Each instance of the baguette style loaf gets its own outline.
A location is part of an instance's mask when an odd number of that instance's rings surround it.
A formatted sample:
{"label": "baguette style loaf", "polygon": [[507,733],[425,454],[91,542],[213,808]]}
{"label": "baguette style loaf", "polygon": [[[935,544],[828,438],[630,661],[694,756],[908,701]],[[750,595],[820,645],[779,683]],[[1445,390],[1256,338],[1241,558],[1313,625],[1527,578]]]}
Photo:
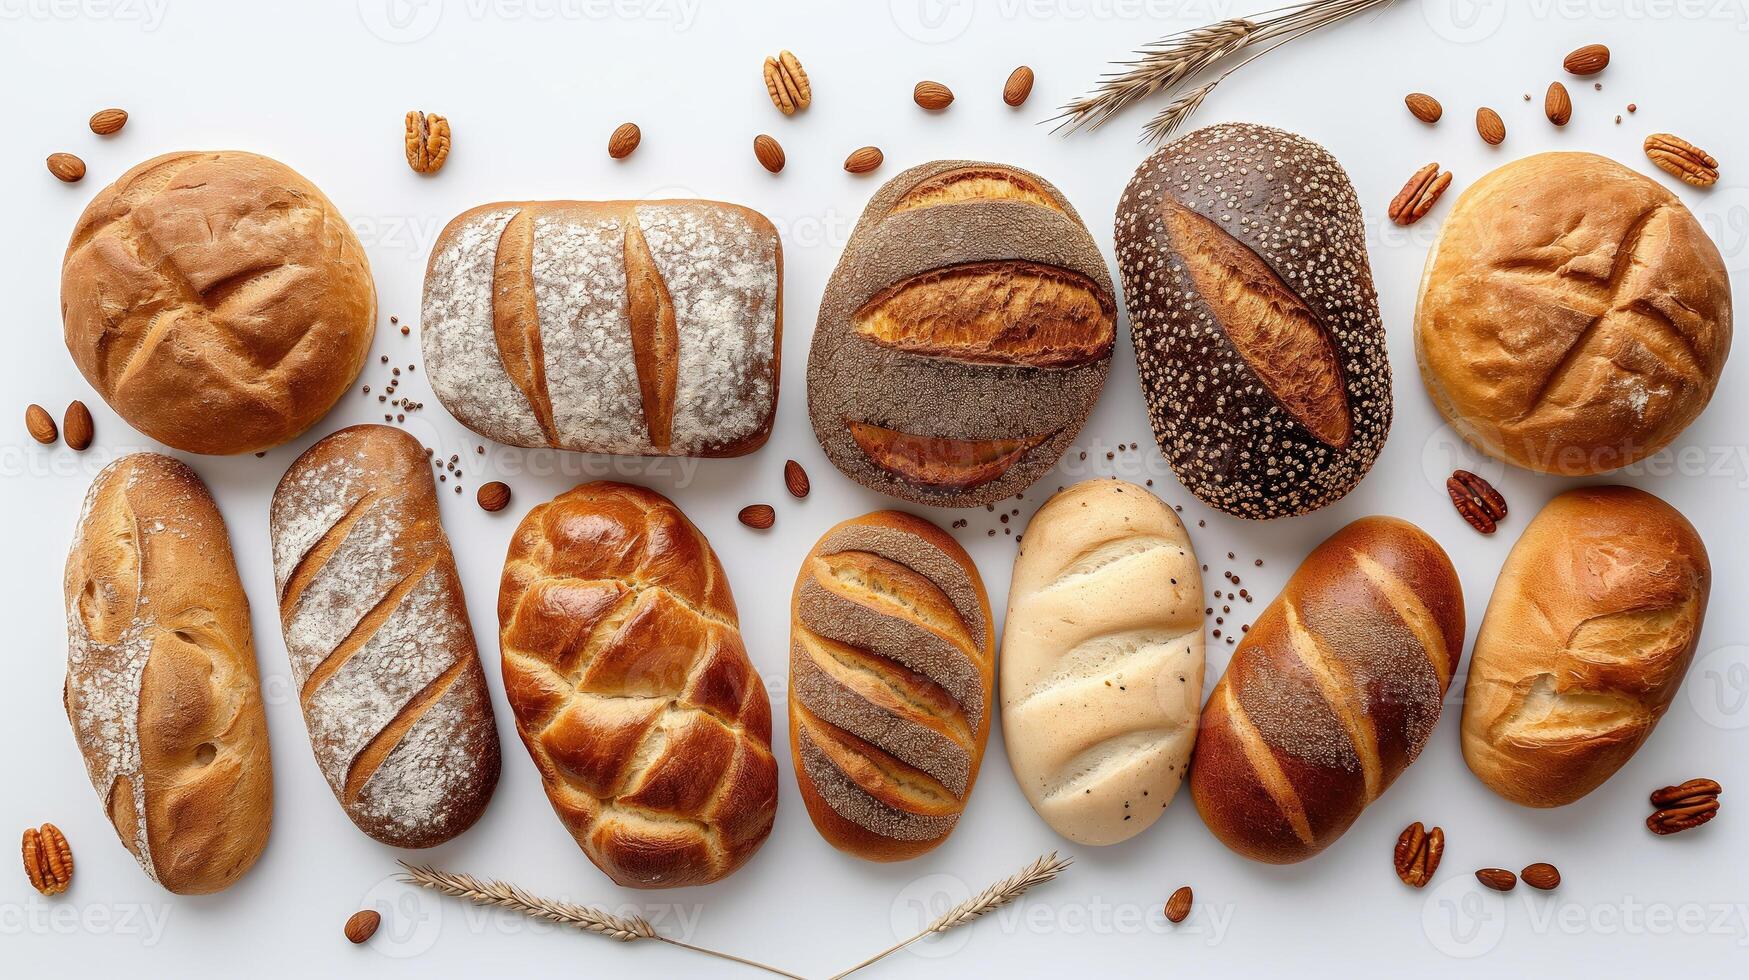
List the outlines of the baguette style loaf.
{"label": "baguette style loaf", "polygon": [[1393,518],[1369,517],[1352,523],[1315,548],[1246,635],[1204,708],[1191,768],[1192,795],[1209,829],[1233,851],[1255,860],[1281,864],[1309,859],[1337,840],[1419,755],[1439,720],[1442,701],[1462,654],[1464,609],[1460,580],[1440,545],[1414,525]]}
{"label": "baguette style loaf", "polygon": [[630,455],[725,457],[751,453],[768,438],[778,397],[781,344],[782,245],[770,220],[750,209],[716,202],[676,200],[641,202],[517,202],[483,205],[460,215],[444,229],[432,253],[426,276],[421,337],[429,383],[445,407],[465,426],[507,445]]}
{"label": "baguette style loaf", "polygon": [[995,652],[989,601],[973,561],[953,538],[926,520],[885,510],[847,521],[828,531],[804,560],[793,594],[789,713],[791,752],[802,797],[817,830],[833,846],[869,860],[892,861],[914,857],[939,845],[955,827],[976,779],[991,723]]}
{"label": "baguette style loaf", "polygon": [[512,539],[501,582],[499,610],[505,688],[523,741],[535,762],[555,811],[591,860],[620,885],[649,888],[702,885],[725,877],[743,865],[763,843],[773,824],[777,798],[769,696],[744,649],[734,602],[722,567],[704,536],[673,503],[650,489],[599,481],[580,486],[528,512]]}
{"label": "baguette style loaf", "polygon": [[1698,644],[1710,592],[1711,571],[1706,548],[1688,520],[1661,499],[1633,488],[1614,486],[1572,490],[1553,499],[1526,528],[1503,567],[1479,631],[1468,677],[1463,718],[1463,752],[1470,769],[1500,796],[1529,807],[1555,807],[1581,799],[1621,768],[1647,739],[1672,702]]}
{"label": "baguette style loaf", "polygon": [[223,521],[202,480],[187,466],[162,454],[140,453],[123,457],[101,471],[86,496],[65,568],[64,585],[69,641],[64,703],[94,787],[122,842],[151,878],[177,894],[205,894],[225,889],[250,868],[265,847],[271,822],[272,778],[265,716],[252,643],[248,606]]}
{"label": "baguette style loaf", "polygon": [[425,848],[449,840],[473,824],[489,801],[499,776],[500,750],[492,709],[453,556],[442,528],[432,469],[416,438],[397,428],[362,424],[328,435],[299,457],[282,477],[271,503],[271,536],[278,603],[291,667],[315,755],[326,780],[352,821],[373,839],[402,848]]}
{"label": "baguette style loaf", "polygon": [[1053,496],[1029,521],[1015,565],[1000,661],[1003,728],[1010,763],[1031,804],[1054,830],[1079,844],[1117,844],[1147,829],[1173,799],[1185,774],[1195,740],[1204,671],[1203,594],[1198,563],[1186,530],[1171,509],[1140,486],[1109,479],[1083,482]]}

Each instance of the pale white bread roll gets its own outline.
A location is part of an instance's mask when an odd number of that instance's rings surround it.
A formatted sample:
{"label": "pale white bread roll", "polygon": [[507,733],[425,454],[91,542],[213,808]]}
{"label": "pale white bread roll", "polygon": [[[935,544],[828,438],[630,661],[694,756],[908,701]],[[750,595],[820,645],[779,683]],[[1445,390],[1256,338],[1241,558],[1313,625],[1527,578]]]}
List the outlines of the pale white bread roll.
{"label": "pale white bread roll", "polygon": [[1054,830],[1079,844],[1104,845],[1126,840],[1150,826],[1174,797],[1184,777],[1195,739],[1204,670],[1203,597],[1198,562],[1185,528],[1170,508],[1140,486],[1109,479],[1084,482],[1057,494],[1040,509],[1026,529],[1013,573],[1000,667],[1003,728],[1011,767],[1033,807]]}

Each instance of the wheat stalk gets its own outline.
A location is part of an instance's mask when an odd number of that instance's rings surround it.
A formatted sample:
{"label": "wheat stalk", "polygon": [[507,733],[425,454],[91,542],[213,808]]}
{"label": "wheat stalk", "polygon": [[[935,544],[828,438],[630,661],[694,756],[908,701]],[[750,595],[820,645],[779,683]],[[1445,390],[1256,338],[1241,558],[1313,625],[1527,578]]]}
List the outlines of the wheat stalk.
{"label": "wheat stalk", "polygon": [[1104,74],[1091,95],[1064,104],[1056,130],[1068,135],[1084,127],[1095,129],[1132,104],[1160,92],[1168,92],[1215,69],[1220,69],[1213,79],[1178,97],[1151,120],[1144,131],[1144,141],[1157,142],[1168,137],[1197,110],[1214,88],[1232,72],[1285,43],[1368,10],[1385,7],[1394,0],[1304,0],[1245,18],[1231,18],[1203,27],[1177,32],[1143,47],[1135,60],[1118,63],[1124,70]]}
{"label": "wheat stalk", "polygon": [[982,892],[939,917],[919,933],[833,976],[830,980],[839,980],[868,966],[929,935],[943,933],[965,924],[1014,901],[1030,889],[1055,878],[1072,863],[1072,859],[1059,859],[1055,851],[1039,858],[1019,872],[988,887]]}
{"label": "wheat stalk", "polygon": [[429,866],[414,865],[401,861],[406,873],[400,877],[405,882],[484,906],[505,909],[623,942],[652,940],[748,966],[794,980],[805,980],[799,976],[762,963],[662,936],[643,916],[618,916],[590,907],[542,898],[512,884],[497,880],[481,880],[470,875],[445,872]]}

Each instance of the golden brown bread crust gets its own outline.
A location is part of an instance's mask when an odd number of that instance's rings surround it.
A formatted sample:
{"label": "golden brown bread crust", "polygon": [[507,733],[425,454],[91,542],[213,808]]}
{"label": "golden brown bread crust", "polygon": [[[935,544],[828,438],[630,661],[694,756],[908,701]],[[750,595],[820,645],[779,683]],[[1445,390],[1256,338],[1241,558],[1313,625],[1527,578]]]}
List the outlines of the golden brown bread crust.
{"label": "golden brown bread crust", "polygon": [[276,591],[286,644],[313,750],[329,784],[354,824],[379,842],[407,848],[433,847],[465,831],[483,812],[497,783],[501,761],[497,730],[456,567],[440,518],[432,467],[416,438],[397,428],[363,424],[340,430],[317,442],[290,466],[275,492],[270,509]]}
{"label": "golden brown bread crust", "polygon": [[1115,333],[1116,306],[1109,273],[1082,221],[1059,191],[1034,174],[998,164],[945,160],[910,168],[883,186],[867,205],[827,286],[812,344],[808,368],[809,411],[816,435],[835,467],[870,488],[910,501],[939,506],[977,506],[1014,495],[1047,471],[1074,439],[1103,387]]}
{"label": "golden brown bread crust", "polygon": [[178,894],[210,893],[226,888],[252,865],[266,845],[272,810],[271,765],[247,604],[221,516],[200,477],[182,463],[154,453],[124,456],[100,473],[86,496],[64,572],[69,640],[65,706],[94,786],[121,840],[151,878]]}
{"label": "golden brown bread crust", "polygon": [[709,883],[734,872],[752,856],[771,830],[777,799],[769,698],[742,645],[736,610],[723,569],[702,533],[667,498],[645,488],[599,481],[583,485],[531,510],[509,545],[498,604],[505,685],[521,737],[539,770],[556,812],[592,861],[619,884],[634,887],[671,887]]}
{"label": "golden brown bread crust", "polygon": [[75,228],[62,267],[62,306],[66,344],[82,374],[117,413],[145,434],[177,449],[206,454],[233,454],[265,450],[296,437],[327,413],[361,370],[375,331],[376,299],[367,257],[345,219],[315,185],[278,161],[250,153],[223,151],[168,153],[135,166],[91,201]]}
{"label": "golden brown bread crust", "polygon": [[872,861],[895,861],[917,856],[939,845],[954,828],[976,780],[991,722],[995,651],[989,602],[975,565],[956,541],[935,525],[906,513],[882,511],[844,522],[827,532],[804,560],[792,598],[789,718],[791,751],[802,798],[818,831],[833,846]]}
{"label": "golden brown bread crust", "polygon": [[1504,565],[1477,637],[1466,690],[1461,743],[1467,763],[1480,779],[1503,797],[1526,806],[1553,808],[1578,800],[1608,779],[1640,748],[1672,702],[1697,646],[1710,592],[1710,565],[1704,544],[1687,520],[1664,501],[1636,489],[1616,486],[1574,490],[1554,498],[1528,526]]}
{"label": "golden brown bread crust", "polygon": [[1691,212],[1663,186],[1609,159],[1585,153],[1544,153],[1498,168],[1465,191],[1453,208],[1426,265],[1417,312],[1416,345],[1423,378],[1434,404],[1462,437],[1493,456],[1535,471],[1586,476],[1629,465],[1669,445],[1710,401],[1729,352],[1733,329],[1731,288],[1720,253]]}
{"label": "golden brown bread crust", "polygon": [[1383,447],[1393,418],[1391,369],[1366,249],[1363,213],[1345,170],[1324,148],[1290,132],[1249,124],[1221,124],[1196,131],[1158,150],[1141,165],[1126,188],[1115,216],[1117,252],[1142,385],[1157,442],[1183,485],[1205,502],[1237,517],[1267,519],[1305,514],[1341,499],[1368,474]]}
{"label": "golden brown bread crust", "polygon": [[1416,758],[1437,725],[1442,701],[1463,651],[1464,613],[1461,585],[1445,552],[1416,526],[1394,518],[1368,517],[1352,523],[1315,548],[1246,635],[1205,707],[1191,765],[1192,797],[1209,828],[1228,847],[1252,860],[1290,864],[1313,856],[1334,842]]}

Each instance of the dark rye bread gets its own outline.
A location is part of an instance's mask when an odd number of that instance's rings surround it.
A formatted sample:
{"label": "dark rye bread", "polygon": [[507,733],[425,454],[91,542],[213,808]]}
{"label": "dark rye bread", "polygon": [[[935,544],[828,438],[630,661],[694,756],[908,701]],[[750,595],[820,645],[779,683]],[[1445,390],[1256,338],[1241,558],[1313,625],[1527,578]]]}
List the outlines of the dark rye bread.
{"label": "dark rye bread", "polygon": [[928,521],[886,510],[842,523],[825,534],[805,559],[793,594],[789,714],[791,749],[802,797],[819,832],[834,846],[870,860],[891,861],[915,857],[937,846],[954,828],[975,781],[990,727],[995,654],[989,602],[974,563],[954,539]]}
{"label": "dark rye bread", "polygon": [[825,291],[808,365],[809,409],[816,435],[835,466],[865,486],[918,504],[975,507],[1011,496],[1038,480],[1072,442],[1102,390],[1114,338],[1116,308],[1109,272],[1079,216],[1056,188],[1032,173],[1001,165],[966,161],[937,161],[907,170],[879,189],[864,212]]}
{"label": "dark rye bread", "polygon": [[1247,124],[1222,124],[1191,133],[1156,152],[1141,165],[1125,190],[1116,215],[1116,245],[1142,385],[1157,442],[1184,486],[1209,505],[1245,519],[1267,519],[1308,513],[1341,499],[1367,474],[1383,446],[1392,420],[1391,375],[1358,200],[1342,166],[1322,147],[1282,130]]}

